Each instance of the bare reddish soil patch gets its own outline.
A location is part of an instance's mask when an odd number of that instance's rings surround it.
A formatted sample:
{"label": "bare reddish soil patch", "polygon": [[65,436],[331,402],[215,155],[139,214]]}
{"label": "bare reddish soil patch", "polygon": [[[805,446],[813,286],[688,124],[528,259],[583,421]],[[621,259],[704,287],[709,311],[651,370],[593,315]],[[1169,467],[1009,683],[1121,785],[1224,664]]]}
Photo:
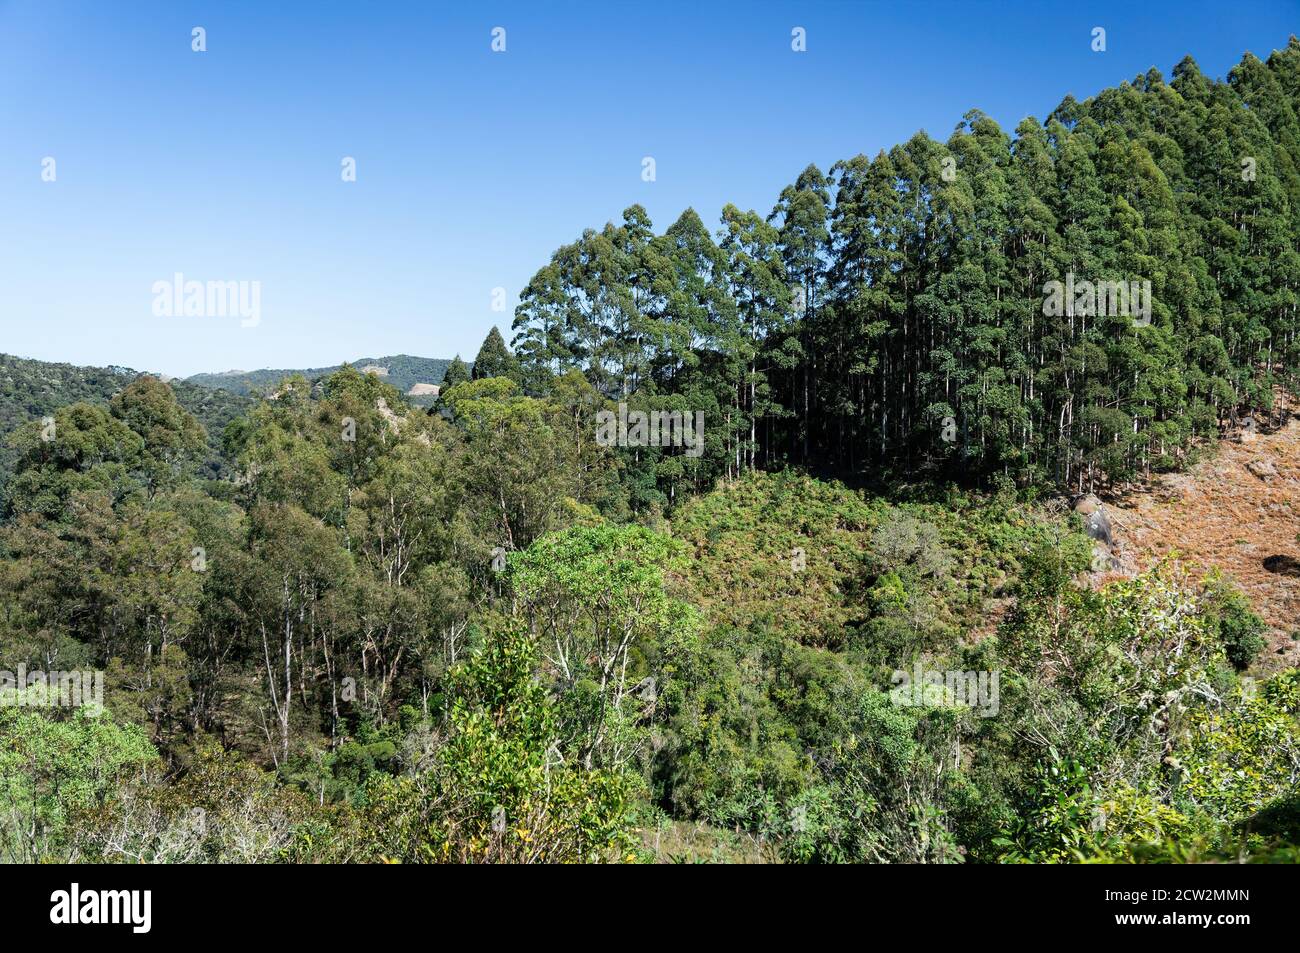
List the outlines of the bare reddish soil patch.
{"label": "bare reddish soil patch", "polygon": [[1271,644],[1258,662],[1270,667],[1279,663],[1294,664],[1300,659],[1300,644],[1291,637],[1300,631],[1300,420],[1292,419],[1275,431],[1246,432],[1222,441],[1212,458],[1198,464],[1186,473],[1159,477],[1141,491],[1107,502],[1122,568],[1127,573],[1145,569],[1161,557],[1176,555],[1183,564],[1201,572],[1214,566],[1236,582],[1269,625]]}

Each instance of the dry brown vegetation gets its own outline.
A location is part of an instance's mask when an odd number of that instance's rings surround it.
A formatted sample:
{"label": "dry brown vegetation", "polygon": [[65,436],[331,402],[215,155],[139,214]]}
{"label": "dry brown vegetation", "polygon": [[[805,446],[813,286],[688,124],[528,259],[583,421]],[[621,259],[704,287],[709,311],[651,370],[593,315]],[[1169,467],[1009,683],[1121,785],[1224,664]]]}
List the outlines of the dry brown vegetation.
{"label": "dry brown vegetation", "polygon": [[1177,555],[1188,566],[1203,569],[1217,568],[1237,583],[1270,627],[1270,647],[1260,661],[1270,668],[1300,661],[1300,643],[1292,637],[1300,634],[1300,420],[1289,416],[1277,429],[1261,424],[1254,433],[1247,429],[1221,442],[1214,454],[1185,473],[1159,477],[1147,488],[1106,501],[1114,525],[1118,559],[1125,574],[1141,571],[1163,556]]}

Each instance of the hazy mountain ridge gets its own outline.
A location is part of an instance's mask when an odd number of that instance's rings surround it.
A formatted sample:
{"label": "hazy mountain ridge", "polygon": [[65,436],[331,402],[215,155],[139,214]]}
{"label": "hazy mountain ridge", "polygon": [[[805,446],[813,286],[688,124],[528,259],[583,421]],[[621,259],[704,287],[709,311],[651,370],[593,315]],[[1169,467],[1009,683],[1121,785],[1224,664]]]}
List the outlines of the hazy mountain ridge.
{"label": "hazy mountain ridge", "polygon": [[[195,374],[185,379],[187,383],[206,388],[220,388],[242,396],[248,396],[276,384],[283,378],[298,374],[314,381],[338,370],[342,364],[318,368],[278,369],[265,368],[249,371],[233,370],[224,372]],[[440,385],[450,360],[429,358],[401,354],[377,358],[360,358],[349,363],[358,370],[371,366],[387,368],[388,372],[382,379],[405,394],[414,385],[420,383]]]}

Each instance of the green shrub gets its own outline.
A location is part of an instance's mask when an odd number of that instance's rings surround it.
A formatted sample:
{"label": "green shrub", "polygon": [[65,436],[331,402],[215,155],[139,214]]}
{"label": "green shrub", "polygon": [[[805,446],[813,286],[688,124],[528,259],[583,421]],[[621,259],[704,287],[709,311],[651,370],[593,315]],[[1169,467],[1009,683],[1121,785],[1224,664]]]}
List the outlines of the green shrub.
{"label": "green shrub", "polygon": [[1265,646],[1267,626],[1262,618],[1254,612],[1245,596],[1216,572],[1206,582],[1202,598],[1202,610],[1209,629],[1216,634],[1230,662],[1238,671],[1246,669]]}

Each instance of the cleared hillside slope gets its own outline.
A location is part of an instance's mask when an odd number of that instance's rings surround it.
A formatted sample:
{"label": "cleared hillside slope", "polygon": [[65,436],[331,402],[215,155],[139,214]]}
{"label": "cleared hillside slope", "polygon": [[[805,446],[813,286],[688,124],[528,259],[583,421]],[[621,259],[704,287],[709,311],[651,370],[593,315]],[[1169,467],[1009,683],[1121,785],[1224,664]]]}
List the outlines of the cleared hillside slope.
{"label": "cleared hillside slope", "polygon": [[1151,486],[1107,503],[1114,525],[1122,567],[1125,572],[1140,571],[1161,557],[1175,555],[1188,566],[1204,569],[1214,567],[1235,580],[1270,627],[1271,646],[1259,661],[1268,667],[1300,661],[1300,592],[1300,419],[1292,418],[1275,431],[1261,425],[1253,436],[1249,431],[1221,441],[1212,456],[1183,473],[1159,477]]}

